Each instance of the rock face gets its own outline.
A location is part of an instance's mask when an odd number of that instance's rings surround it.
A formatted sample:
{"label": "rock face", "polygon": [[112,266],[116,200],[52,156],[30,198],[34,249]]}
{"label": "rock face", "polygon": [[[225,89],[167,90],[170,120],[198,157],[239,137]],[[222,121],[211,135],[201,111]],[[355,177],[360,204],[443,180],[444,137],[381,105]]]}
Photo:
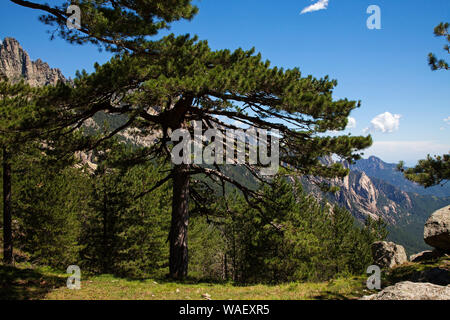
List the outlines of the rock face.
{"label": "rock face", "polygon": [[[56,85],[60,81],[67,82],[67,79],[63,75],[59,69],[54,68],[50,68],[48,64],[39,59],[32,62],[28,54],[21,46],[17,40],[12,38],[5,38],[0,45],[0,73],[5,75],[10,82],[16,82],[23,79],[27,83],[32,86]],[[79,158],[81,166],[85,164],[93,171],[98,166],[92,162],[92,152],[87,154],[83,152],[77,152],[75,157]],[[85,125],[88,126],[96,126],[95,122],[89,118]]]}
{"label": "rock face", "polygon": [[32,61],[26,51],[23,50],[18,41],[12,38],[5,38],[0,46],[0,70],[9,80],[14,82],[23,79],[32,86],[55,85],[59,80],[66,81],[66,80],[59,69],[50,68],[48,64],[40,60]]}
{"label": "rock face", "polygon": [[443,286],[450,285],[450,270],[443,267],[438,267],[420,271],[416,272],[411,275],[408,280],[415,282],[421,282],[430,283]]}
{"label": "rock face", "polygon": [[392,286],[386,288],[380,292],[376,294],[368,296],[364,296],[361,300],[450,300],[450,286],[442,286],[436,285],[429,283],[418,283],[406,281],[404,282],[400,282]]}
{"label": "rock face", "polygon": [[400,265],[408,261],[404,247],[396,244],[392,242],[380,241],[372,244],[371,251],[372,249],[372,256],[376,265],[380,266],[382,268],[392,268],[398,265]]}
{"label": "rock face", "polygon": [[424,232],[424,241],[429,245],[441,251],[449,253],[450,251],[450,206],[448,206],[434,212],[427,221],[425,225]]}
{"label": "rock face", "polygon": [[[395,224],[405,217],[409,216],[413,207],[413,203],[410,195],[403,191],[380,180],[372,178],[360,171],[350,171],[348,176],[341,179],[332,179],[331,183],[341,189],[328,198],[330,200],[346,208],[358,219],[362,221],[369,217],[376,220],[381,217],[390,224]],[[305,185],[309,193],[313,193],[318,199],[322,197],[319,190],[306,184]],[[317,184],[326,181],[322,179],[313,177],[309,180]]]}
{"label": "rock face", "polygon": [[409,260],[412,262],[419,262],[431,260],[439,257],[442,255],[439,251],[433,250],[434,251],[428,250],[410,256]]}
{"label": "rock face", "polygon": [[432,187],[426,188],[418,184],[405,179],[404,174],[397,169],[397,163],[388,163],[374,156],[371,156],[366,159],[360,159],[354,164],[350,165],[351,170],[364,172],[370,177],[380,179],[400,189],[409,193],[416,193],[422,195],[428,195],[440,197],[448,197],[450,193],[450,184],[440,185]]}

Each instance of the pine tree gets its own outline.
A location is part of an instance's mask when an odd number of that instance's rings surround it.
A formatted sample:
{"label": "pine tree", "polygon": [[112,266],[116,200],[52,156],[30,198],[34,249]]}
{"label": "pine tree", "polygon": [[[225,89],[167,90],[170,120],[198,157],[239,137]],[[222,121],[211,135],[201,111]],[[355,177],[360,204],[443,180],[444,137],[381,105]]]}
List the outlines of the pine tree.
{"label": "pine tree", "polygon": [[426,188],[445,183],[450,179],[450,154],[443,154],[445,155],[432,157],[428,154],[427,159],[419,160],[418,164],[414,167],[410,168],[404,168],[404,163],[402,162],[398,165],[398,169],[404,173],[405,178],[411,181],[413,181],[425,187]]}
{"label": "pine tree", "polygon": [[[447,43],[444,47],[444,51],[449,54],[450,54],[450,46],[449,48],[450,40],[450,33],[448,32],[449,24],[448,22],[446,23],[441,22],[438,26],[435,27],[434,31],[434,35],[438,37],[443,37],[446,39]],[[431,68],[433,71],[440,70],[450,70],[450,68],[447,62],[443,59],[438,60],[434,54],[430,52],[428,59],[429,64]]]}
{"label": "pine tree", "polygon": [[[166,2],[136,1],[78,1],[83,13],[81,30],[63,31],[67,16],[62,8],[37,5],[27,1],[13,0],[17,4],[44,11],[48,14],[42,21],[59,26],[62,38],[78,43],[89,41],[119,53],[103,66],[96,65],[96,71],[92,74],[80,73],[72,87],[62,85],[54,90],[46,102],[47,112],[60,114],[60,119],[47,124],[53,128],[79,127],[87,119],[101,111],[128,116],[126,122],[99,139],[84,143],[78,148],[93,149],[100,143],[124,130],[130,129],[144,136],[151,134],[160,135],[153,146],[147,148],[146,158],[170,158],[170,133],[179,128],[193,132],[193,121],[203,121],[205,131],[210,128],[239,129],[232,124],[236,120],[260,129],[280,130],[281,163],[294,174],[330,177],[345,176],[349,171],[337,164],[330,168],[321,164],[319,158],[333,153],[351,162],[359,157],[358,151],[371,145],[371,138],[347,136],[330,137],[323,134],[330,130],[344,130],[351,111],[361,105],[357,102],[344,99],[333,101],[332,93],[337,81],[328,78],[316,79],[311,76],[303,77],[298,69],[285,70],[272,66],[253,50],[226,50],[212,51],[206,41],[198,41],[196,37],[171,35],[156,41],[146,39],[171,22],[183,18],[192,18],[196,11],[187,0]],[[187,238],[189,214],[189,198],[196,194],[196,203],[203,202],[200,193],[194,190],[199,186],[191,183],[193,175],[203,174],[219,185],[232,184],[242,192],[245,199],[260,212],[270,199],[262,200],[261,195],[226,174],[222,168],[216,166],[212,168],[193,164],[173,165],[169,174],[149,190],[154,190],[169,181],[173,184],[172,219],[170,233],[170,276],[177,279],[185,277],[188,271],[188,247]],[[249,172],[260,180],[258,166],[246,165]],[[220,116],[230,121],[220,121]]]}
{"label": "pine tree", "polygon": [[3,76],[0,79],[0,147],[2,151],[3,201],[3,260],[5,264],[13,264],[13,246],[12,223],[12,156],[29,146],[22,143],[27,140],[27,135],[20,132],[15,131],[14,127],[18,122],[22,112],[32,104],[36,91],[23,82],[12,84]]}
{"label": "pine tree", "polygon": [[80,243],[83,247],[80,253],[81,257],[81,264],[88,270],[98,273],[110,273],[122,276],[133,277],[141,277],[157,274],[163,269],[167,258],[165,236],[168,230],[170,207],[170,198],[167,191],[169,185],[150,193],[146,193],[146,187],[156,182],[161,176],[160,171],[165,169],[151,162],[132,166],[121,166],[120,159],[131,147],[117,143],[112,145],[111,149],[102,151],[98,157],[98,166],[91,176],[91,182],[92,186],[88,213],[81,218],[82,228]]}
{"label": "pine tree", "polygon": [[[415,182],[425,187],[425,188],[445,183],[450,179],[450,154],[443,154],[445,155],[432,157],[428,154],[427,159],[419,160],[418,164],[414,167],[405,169],[403,160],[399,163],[398,168],[408,180]],[[434,32],[435,36],[440,37],[444,37],[448,43],[444,46],[444,50],[450,55],[450,49],[448,44],[450,43],[450,35],[448,31],[449,23],[445,23],[441,22],[438,26],[435,27]],[[433,71],[440,70],[450,70],[448,63],[444,59],[438,60],[434,54],[430,52],[428,60],[430,66]]]}
{"label": "pine tree", "polygon": [[88,175],[77,168],[69,168],[58,170],[51,166],[45,166],[34,157],[27,155],[15,158],[14,173],[13,211],[17,225],[16,236],[17,248],[27,255],[30,262],[54,267],[60,270],[64,270],[70,265],[79,265],[79,252],[82,248],[79,239],[82,218],[88,213],[88,204],[90,187]]}
{"label": "pine tree", "polygon": [[[13,241],[17,238],[21,238],[20,248],[36,252],[41,260],[48,258],[53,262],[52,258],[61,257],[65,250],[69,252],[68,246],[60,251],[61,255],[57,255],[58,247],[57,242],[62,249],[65,242],[58,238],[65,232],[61,232],[62,225],[74,223],[65,207],[59,207],[57,202],[72,193],[66,189],[67,193],[58,197],[58,192],[62,192],[67,185],[61,179],[59,175],[65,167],[74,163],[74,156],[62,151],[58,144],[70,142],[75,136],[68,129],[60,132],[64,137],[56,141],[52,133],[45,133],[39,129],[25,130],[29,123],[35,123],[38,119],[44,121],[44,116],[39,112],[38,101],[46,92],[47,88],[32,88],[23,81],[12,83],[5,78],[0,84],[0,145],[2,149],[3,201],[4,262],[10,265],[13,261]],[[20,221],[20,229],[14,238],[12,225],[13,215],[16,221]],[[67,241],[74,241],[73,237],[67,232]],[[65,198],[68,207],[70,203],[69,198]],[[60,208],[62,212],[57,212],[56,208]],[[64,230],[70,232],[70,226]],[[54,231],[53,238],[50,229]],[[46,203],[43,199],[50,200]],[[65,261],[69,259],[60,259]]]}

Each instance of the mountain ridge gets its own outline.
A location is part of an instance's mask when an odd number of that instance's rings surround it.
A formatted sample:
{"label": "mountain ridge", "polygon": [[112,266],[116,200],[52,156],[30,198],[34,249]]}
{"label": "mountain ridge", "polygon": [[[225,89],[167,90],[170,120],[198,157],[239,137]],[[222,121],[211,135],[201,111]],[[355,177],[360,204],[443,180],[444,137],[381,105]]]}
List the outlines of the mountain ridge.
{"label": "mountain ridge", "polygon": [[450,196],[450,184],[446,184],[443,186],[436,186],[428,188],[425,188],[416,183],[410,181],[404,178],[403,173],[397,170],[397,164],[388,163],[375,156],[371,156],[368,158],[359,160],[354,164],[349,166],[352,171],[362,171],[370,177],[380,179],[390,183],[405,191],[415,193],[422,195],[433,195],[441,197],[446,197]]}
{"label": "mountain ridge", "polygon": [[19,81],[23,79],[32,86],[56,85],[60,81],[66,82],[67,80],[59,69],[55,68],[51,68],[48,64],[39,59],[32,61],[27,53],[16,39],[8,37],[6,36],[0,45],[0,69],[2,72],[10,81],[15,82]]}

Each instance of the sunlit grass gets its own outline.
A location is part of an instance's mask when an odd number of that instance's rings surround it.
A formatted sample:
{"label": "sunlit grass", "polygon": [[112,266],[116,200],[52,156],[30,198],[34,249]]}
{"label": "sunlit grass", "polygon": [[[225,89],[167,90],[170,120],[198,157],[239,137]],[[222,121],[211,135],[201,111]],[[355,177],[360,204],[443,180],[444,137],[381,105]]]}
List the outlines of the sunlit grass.
{"label": "sunlit grass", "polygon": [[322,299],[355,299],[369,293],[365,288],[365,279],[361,277],[352,277],[340,278],[332,281],[316,283],[290,283],[278,285],[258,285],[240,286],[229,283],[197,283],[193,281],[175,282],[159,279],[133,280],[118,278],[111,275],[92,276],[81,280],[81,290],[71,290],[66,287],[66,280],[68,275],[48,268],[31,268],[22,264],[19,268],[0,267],[0,275],[2,279],[9,279],[9,283],[1,281],[0,296],[7,299],[37,299],[74,300],[204,300],[207,294],[213,300],[299,300]]}

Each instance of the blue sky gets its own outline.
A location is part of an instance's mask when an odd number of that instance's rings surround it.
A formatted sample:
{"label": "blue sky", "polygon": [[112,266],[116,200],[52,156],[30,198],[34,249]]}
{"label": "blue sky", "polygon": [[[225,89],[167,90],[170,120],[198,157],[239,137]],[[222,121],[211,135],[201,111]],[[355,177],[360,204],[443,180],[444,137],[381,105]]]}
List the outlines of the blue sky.
{"label": "blue sky", "polygon": [[[433,29],[440,21],[450,21],[450,0],[288,0],[278,1],[260,0],[197,0],[200,11],[193,21],[176,23],[170,31],[177,34],[190,33],[207,40],[213,49],[255,48],[274,65],[286,68],[299,67],[303,74],[318,77],[327,75],[338,80],[335,97],[362,100],[362,107],[351,114],[357,125],[348,130],[354,134],[371,133],[375,142],[373,147],[365,152],[366,156],[375,155],[390,163],[404,160],[410,165],[429,154],[441,154],[450,150],[450,72],[441,71],[433,72],[428,67],[426,57],[429,52],[435,52],[440,57],[445,57],[443,50],[444,40],[433,36]],[[34,59],[41,58],[52,66],[60,68],[66,76],[74,76],[76,70],[85,69],[90,72],[95,61],[101,63],[108,60],[110,55],[91,46],[73,46],[59,39],[50,42],[47,28],[37,20],[38,13],[3,0],[0,5],[0,38],[15,37]],[[369,16],[366,12],[369,5],[378,5],[381,10],[381,30],[369,30],[365,24]],[[326,9],[300,14],[307,6],[328,3]]]}

